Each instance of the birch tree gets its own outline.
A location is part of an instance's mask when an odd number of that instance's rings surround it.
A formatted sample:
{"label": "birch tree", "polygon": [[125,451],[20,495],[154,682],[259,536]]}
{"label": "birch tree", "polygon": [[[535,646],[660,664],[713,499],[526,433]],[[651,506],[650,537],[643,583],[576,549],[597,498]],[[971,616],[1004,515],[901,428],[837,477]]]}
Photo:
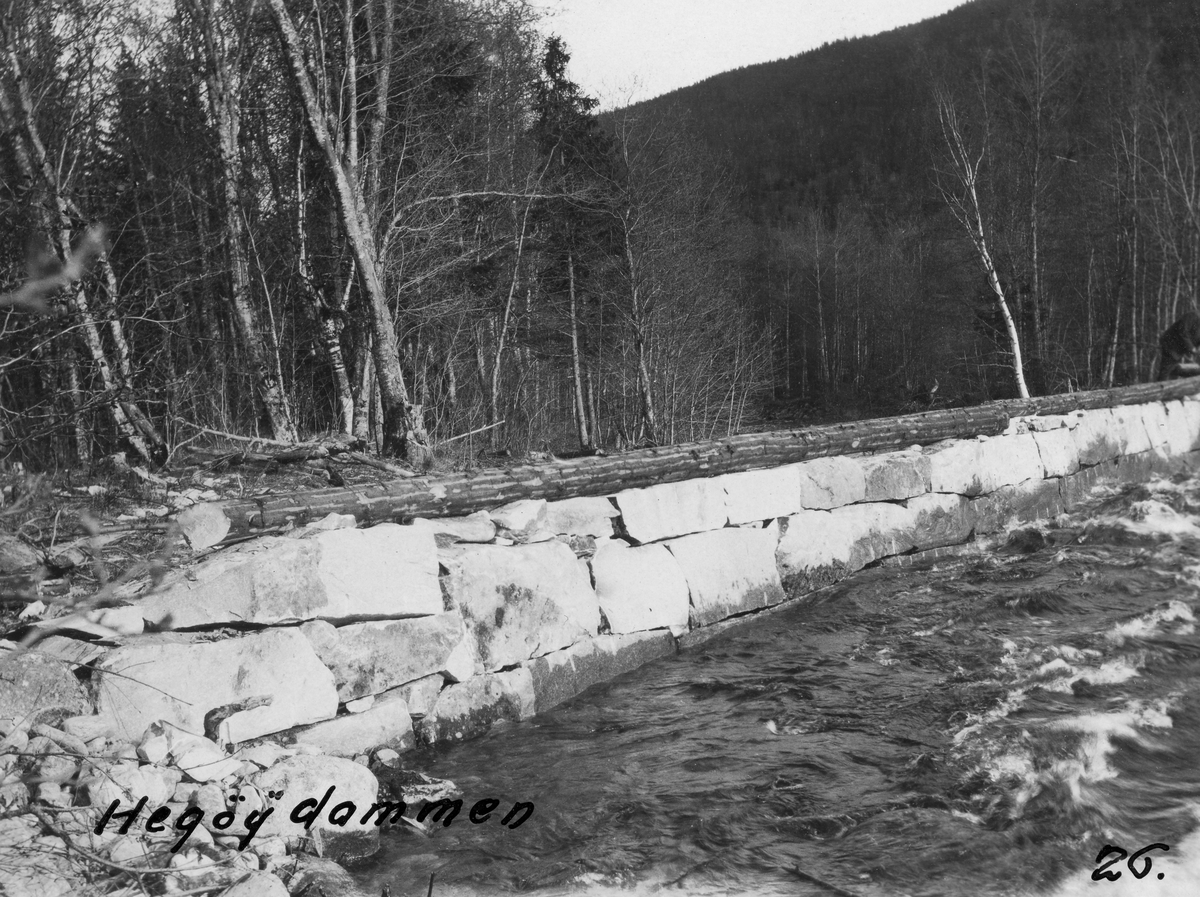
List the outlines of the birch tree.
{"label": "birch tree", "polygon": [[[70,147],[55,147],[53,153],[43,140],[34,98],[19,48],[19,30],[33,27],[31,22],[16,23],[10,9],[0,20],[0,38],[3,56],[0,85],[0,125],[7,136],[26,199],[48,249],[58,257],[56,264],[67,266],[72,257],[72,239],[76,231],[91,221],[75,201],[68,181],[73,165],[65,169],[53,161],[73,155]],[[107,257],[107,249],[102,247],[96,260],[106,290],[105,305],[97,314],[83,278],[64,288],[68,309],[78,323],[83,342],[104,389],[104,404],[117,429],[140,458],[153,464],[163,461],[166,453],[162,437],[133,398],[133,366],[119,310],[118,281]],[[69,359],[70,394],[76,397],[78,414],[78,377]],[[84,461],[84,448],[76,419],[77,447]]]}
{"label": "birch tree", "polygon": [[203,69],[208,123],[216,137],[221,181],[221,212],[228,266],[229,283],[228,302],[241,340],[250,359],[256,392],[269,420],[275,438],[287,442],[298,442],[298,435],[288,404],[274,343],[276,336],[272,330],[266,336],[252,297],[250,263],[246,246],[246,233],[241,193],[242,173],[240,138],[245,68],[252,54],[246,27],[242,26],[240,38],[235,36],[236,29],[230,20],[232,7],[219,12],[216,0],[184,0],[193,23],[194,35]]}
{"label": "birch tree", "polygon": [[945,165],[935,170],[938,190],[956,220],[967,234],[976,252],[1007,334],[1014,377],[1019,397],[1028,398],[1029,394],[1025,379],[1020,340],[993,257],[989,249],[983,209],[980,200],[980,177],[988,150],[987,126],[976,146],[970,145],[955,101],[947,88],[940,86],[934,91],[941,136],[946,150]]}
{"label": "birch tree", "polygon": [[[380,253],[370,213],[372,206],[359,179],[355,147],[351,146],[346,153],[341,153],[334,139],[340,125],[318,97],[312,70],[303,43],[284,0],[267,0],[281,37],[286,60],[301,101],[304,117],[323,159],[335,193],[341,224],[356,266],[370,324],[371,349],[382,408],[383,450],[405,457],[421,468],[429,461],[428,441],[420,408],[412,403],[400,361],[399,346],[381,267]],[[355,16],[345,18],[351,33],[344,36],[350,65],[355,65]],[[357,125],[353,122],[347,132],[351,141],[357,141]],[[375,87],[386,91],[386,80]],[[357,109],[356,101],[348,108]]]}

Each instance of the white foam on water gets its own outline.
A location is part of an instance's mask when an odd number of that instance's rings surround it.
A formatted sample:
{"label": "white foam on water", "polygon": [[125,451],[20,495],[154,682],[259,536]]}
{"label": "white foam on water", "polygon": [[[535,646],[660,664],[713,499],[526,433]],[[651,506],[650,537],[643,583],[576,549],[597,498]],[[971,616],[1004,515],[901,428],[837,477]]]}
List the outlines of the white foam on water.
{"label": "white foam on water", "polygon": [[1102,655],[1098,650],[1089,648],[1081,649],[1066,645],[1052,646],[1049,650],[1061,658],[1072,663],[1078,663],[1085,662],[1090,659],[1099,659]]}
{"label": "white foam on water", "polygon": [[1041,683],[1041,687],[1047,691],[1066,693],[1072,693],[1074,684],[1081,681],[1093,685],[1107,685],[1118,684],[1140,676],[1140,672],[1145,663],[1145,654],[1140,654],[1135,657],[1122,656],[1106,662],[1095,668],[1076,668],[1059,659],[1046,663],[1036,674],[1054,680]]}
{"label": "white foam on water", "polygon": [[979,733],[985,728],[1008,716],[1017,710],[1024,704],[1026,696],[1024,689],[1015,689],[1007,694],[1005,699],[992,709],[981,714],[971,714],[968,718],[968,724],[953,735],[953,740],[956,745],[960,745],[968,739]]}
{"label": "white foam on water", "polygon": [[1159,476],[1155,476],[1145,484],[1146,488],[1153,494],[1179,494],[1186,495],[1193,490],[1188,488],[1188,481],[1181,483],[1176,483],[1170,480],[1164,479]]}
{"label": "white foam on water", "polygon": [[1200,538],[1200,526],[1192,515],[1181,513],[1163,502],[1152,498],[1132,503],[1126,516],[1102,516],[1098,521],[1119,526],[1130,532],[1141,535],[1164,535],[1172,537],[1185,537]]}
{"label": "white foam on water", "polygon": [[1105,634],[1105,639],[1118,644],[1123,643],[1128,638],[1146,637],[1163,628],[1170,623],[1179,623],[1174,632],[1181,635],[1193,633],[1196,621],[1192,608],[1188,603],[1176,599],[1156,607],[1145,613],[1116,625]]}
{"label": "white foam on water", "polygon": [[1145,743],[1138,732],[1142,728],[1165,729],[1173,726],[1169,711],[1169,699],[1150,702],[1130,701],[1124,710],[1112,713],[1090,713],[1050,722],[1047,729],[1078,732],[1084,735],[1077,756],[1056,762],[1051,768],[1056,775],[1070,786],[1074,797],[1083,785],[1115,778],[1117,774],[1108,761],[1116,749],[1114,739],[1120,737]]}
{"label": "white foam on water", "polygon": [[1060,675],[1068,676],[1075,673],[1075,668],[1060,656],[1040,666],[1036,671],[1035,675],[1039,677],[1050,678]]}
{"label": "white foam on water", "polygon": [[[1051,786],[1063,786],[1075,806],[1096,806],[1103,802],[1101,795],[1091,790],[1094,785],[1117,778],[1118,772],[1109,762],[1117,747],[1114,740],[1123,738],[1147,745],[1140,730],[1172,728],[1173,723],[1169,712],[1178,701],[1178,694],[1156,701],[1129,701],[1122,710],[1108,713],[1091,713],[1043,722],[1042,732],[1060,731],[1078,733],[1081,737],[1073,747],[1073,754],[1047,763],[1044,756],[1040,762],[1034,757],[1038,741],[1026,730],[1021,732],[1019,740],[988,741],[983,738],[974,748],[978,755],[976,768],[991,780],[1012,790],[1011,818],[1019,818],[1029,802]],[[969,728],[974,735],[978,726]]]}

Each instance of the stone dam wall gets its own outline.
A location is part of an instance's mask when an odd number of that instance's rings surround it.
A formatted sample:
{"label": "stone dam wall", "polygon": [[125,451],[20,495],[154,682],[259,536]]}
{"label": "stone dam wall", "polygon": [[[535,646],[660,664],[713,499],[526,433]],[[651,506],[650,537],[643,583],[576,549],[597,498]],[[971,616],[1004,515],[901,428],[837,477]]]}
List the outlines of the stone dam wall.
{"label": "stone dam wall", "polygon": [[1200,444],[1200,399],[1014,419],[1005,434],[870,455],[821,458],[778,467],[617,492],[607,497],[518,502],[468,516],[357,528],[353,518],[333,516],[287,534],[245,542],[171,574],[154,590],[91,616],[118,636],[89,642],[58,635],[43,640],[25,661],[55,663],[69,672],[30,709],[53,719],[95,717],[86,728],[134,743],[158,720],[228,746],[264,738],[344,757],[468,738],[504,720],[523,720],[606,680],[709,636],[725,621],[799,598],[869,565],[911,563],[1026,521],[1050,517],[1076,505],[1102,480],[1134,481],[1193,462]]}
{"label": "stone dam wall", "polygon": [[[122,594],[116,605],[86,612],[27,651],[0,640],[0,893],[46,897],[91,893],[97,869],[139,876],[173,892],[228,885],[227,897],[276,897],[307,891],[362,897],[342,869],[312,853],[352,860],[377,850],[384,817],[420,826],[431,807],[454,810],[454,788],[398,769],[409,746],[466,739],[499,723],[525,719],[586,689],[719,632],[731,621],[797,599],[871,564],[908,564],[1000,536],[1012,524],[1050,517],[1079,504],[1103,481],[1133,482],[1200,463],[1200,399],[1190,399],[1012,419],[1005,434],[874,454],[838,456],[561,501],[522,501],[465,516],[358,527],[353,517],[333,515],[287,533],[246,541]],[[532,802],[499,808],[487,799],[463,810],[471,821],[520,825],[534,812]],[[146,893],[137,883],[111,893]]]}

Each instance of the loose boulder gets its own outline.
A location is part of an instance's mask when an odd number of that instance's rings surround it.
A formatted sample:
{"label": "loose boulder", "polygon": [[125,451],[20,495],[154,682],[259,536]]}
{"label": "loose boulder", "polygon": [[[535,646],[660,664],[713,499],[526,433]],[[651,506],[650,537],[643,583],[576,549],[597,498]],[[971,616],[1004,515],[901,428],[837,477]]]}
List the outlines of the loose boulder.
{"label": "loose boulder", "polygon": [[[14,719],[27,720],[34,723],[46,721],[56,723],[65,718],[89,713],[91,705],[86,689],[74,672],[80,666],[74,659],[36,649],[22,652],[0,650],[0,719]],[[62,638],[54,638],[55,643],[69,642]]]}
{"label": "loose boulder", "polygon": [[370,856],[378,849],[379,831],[373,821],[363,819],[378,798],[378,781],[366,767],[347,759],[323,756],[296,756],[281,761],[252,778],[252,784],[267,797],[267,804],[276,810],[262,825],[255,838],[283,837],[293,844],[308,839],[317,841],[325,855],[352,858]]}
{"label": "loose boulder", "polygon": [[0,574],[6,575],[28,573],[37,569],[41,564],[41,558],[37,551],[18,538],[8,534],[0,533]]}

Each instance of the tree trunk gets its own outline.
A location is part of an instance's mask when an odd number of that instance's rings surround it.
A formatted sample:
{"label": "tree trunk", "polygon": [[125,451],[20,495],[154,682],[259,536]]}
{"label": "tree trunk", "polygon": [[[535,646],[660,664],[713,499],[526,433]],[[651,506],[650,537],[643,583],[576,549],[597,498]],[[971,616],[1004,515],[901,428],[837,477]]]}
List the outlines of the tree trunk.
{"label": "tree trunk", "polygon": [[218,49],[217,27],[212,0],[191,0],[193,14],[203,46],[207,68],[207,111],[210,125],[216,133],[222,180],[222,219],[229,269],[229,301],[241,340],[249,357],[257,396],[270,424],[274,439],[296,443],[299,437],[284,396],[282,372],[273,353],[269,352],[252,298],[249,260],[245,244],[246,236],[241,204],[240,107],[237,81],[241,75],[231,71],[227,60]]}
{"label": "tree trunk", "polygon": [[351,179],[333,142],[324,112],[319,105],[298,33],[282,0],[268,0],[279,29],[295,83],[300,94],[308,124],[324,156],[328,173],[332,180],[343,227],[359,270],[372,330],[372,348],[382,410],[383,447],[385,452],[404,456],[417,468],[424,468],[432,458],[422,418],[411,402],[401,367],[393,320],[380,274],[376,247],[366,211],[360,185]]}
{"label": "tree trunk", "polygon": [[[86,220],[80,211],[65,195],[57,174],[48,157],[34,118],[34,107],[11,34],[5,30],[4,56],[17,100],[16,108],[10,101],[6,85],[0,84],[0,123],[10,136],[10,142],[21,178],[31,191],[38,182],[53,205],[53,213],[45,203],[41,205],[39,213],[41,227],[65,261],[71,257],[71,213],[81,220]],[[101,332],[90,306],[82,281],[67,287],[68,304],[80,322],[82,336],[105,390],[108,410],[118,430],[141,459],[149,463],[161,463],[165,454],[162,438],[138,408],[135,415],[151,439],[145,438],[126,410],[132,403],[128,399],[131,386],[113,366],[103,343]],[[115,305],[115,277],[109,301]],[[78,389],[77,375],[73,388]],[[75,421],[77,432],[81,422]]]}
{"label": "tree trunk", "polygon": [[584,393],[580,352],[580,344],[578,336],[577,301],[574,260],[573,254],[568,252],[568,286],[572,352],[572,366],[573,402],[580,448],[585,451],[591,448],[587,413]]}
{"label": "tree trunk", "polygon": [[630,300],[639,393],[641,401],[643,427],[647,437],[652,444],[657,444],[660,438],[649,370],[645,335],[649,316],[639,288],[639,272],[637,268],[631,237],[630,213],[623,217],[624,246],[630,284]]}
{"label": "tree trunk", "polygon": [[355,404],[341,343],[341,333],[353,277],[347,277],[344,290],[330,307],[317,284],[308,250],[307,200],[303,172],[305,142],[301,133],[297,154],[296,181],[297,210],[296,225],[297,260],[300,278],[321,336],[321,343],[333,377],[337,403],[339,432],[349,434],[354,432]]}
{"label": "tree trunk", "polygon": [[936,100],[943,136],[951,157],[954,175],[964,195],[959,196],[942,186],[942,193],[956,218],[969,234],[980,259],[1005,327],[1012,355],[1012,366],[1019,396],[1026,399],[1030,396],[1025,380],[1020,338],[987,244],[982,210],[977,190],[978,177],[984,153],[974,154],[968,150],[953,101],[947,92],[939,89]]}

